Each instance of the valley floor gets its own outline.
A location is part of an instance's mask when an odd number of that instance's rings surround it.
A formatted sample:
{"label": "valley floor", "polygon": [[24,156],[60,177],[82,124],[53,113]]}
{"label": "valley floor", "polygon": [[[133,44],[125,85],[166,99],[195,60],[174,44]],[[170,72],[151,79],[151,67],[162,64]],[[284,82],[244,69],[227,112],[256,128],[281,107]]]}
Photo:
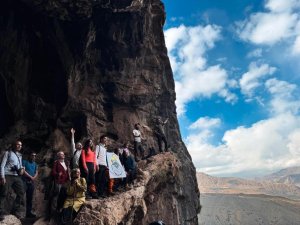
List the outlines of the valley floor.
{"label": "valley floor", "polygon": [[300,225],[300,201],[294,201],[286,198],[263,195],[228,194],[201,194],[200,201],[201,201],[202,209],[199,218],[199,224],[202,225]]}

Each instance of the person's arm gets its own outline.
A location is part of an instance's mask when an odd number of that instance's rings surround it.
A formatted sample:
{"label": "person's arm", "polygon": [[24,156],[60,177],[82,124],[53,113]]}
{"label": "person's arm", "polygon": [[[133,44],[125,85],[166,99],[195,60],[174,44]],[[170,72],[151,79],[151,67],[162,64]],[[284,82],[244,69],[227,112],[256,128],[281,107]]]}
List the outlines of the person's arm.
{"label": "person's arm", "polygon": [[84,192],[87,190],[87,186],[86,181],[84,178],[77,178],[75,181],[76,189]]}
{"label": "person's arm", "polygon": [[81,154],[81,158],[83,167],[86,172],[88,172],[88,169],[86,164],[85,149],[82,149]]}
{"label": "person's arm", "polygon": [[8,154],[8,152],[7,150],[4,154],[4,156],[3,156],[0,168],[0,184],[5,184],[6,182],[5,177],[5,173],[4,169],[5,171],[5,166],[7,162],[9,152]]}
{"label": "person's arm", "polygon": [[35,175],[33,176],[33,180],[35,180],[37,178],[38,174],[38,166],[36,165]]}
{"label": "person's arm", "polygon": [[71,128],[71,142],[72,154],[73,156],[76,150],[75,145],[75,141],[74,137],[75,129]]}
{"label": "person's arm", "polygon": [[97,170],[97,158],[96,160],[97,155],[97,151],[95,149],[94,153],[94,157],[93,161],[94,165],[94,174]]}

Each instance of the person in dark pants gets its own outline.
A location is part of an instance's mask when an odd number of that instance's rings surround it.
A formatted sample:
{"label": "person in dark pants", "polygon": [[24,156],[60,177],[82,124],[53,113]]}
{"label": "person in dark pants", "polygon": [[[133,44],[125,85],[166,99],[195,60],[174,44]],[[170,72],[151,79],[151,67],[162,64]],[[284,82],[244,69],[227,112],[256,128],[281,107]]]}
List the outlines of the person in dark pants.
{"label": "person in dark pants", "polygon": [[124,154],[124,165],[127,176],[126,177],[126,187],[128,187],[128,185],[132,185],[134,180],[136,179],[137,172],[137,168],[136,163],[134,158],[131,154],[130,151],[125,151]]}
{"label": "person in dark pants", "polygon": [[38,175],[37,165],[35,161],[36,157],[36,153],[34,152],[33,151],[30,155],[28,160],[23,160],[22,162],[25,169],[23,177],[23,180],[25,185],[26,193],[26,217],[29,218],[34,218],[37,216],[36,215],[32,213],[32,203],[35,186],[34,182],[36,179]]}
{"label": "person in dark pants", "polygon": [[95,178],[95,173],[97,169],[96,156],[96,152],[93,147],[94,147],[93,140],[89,139],[85,141],[85,143],[83,149],[81,153],[82,167],[81,169],[83,176],[86,180],[88,188],[87,194],[86,198],[91,198],[98,199],[97,194]]}
{"label": "person in dark pants", "polygon": [[4,207],[5,201],[7,194],[9,188],[12,188],[16,195],[13,205],[12,213],[19,219],[22,217],[22,209],[24,206],[24,195],[25,191],[23,182],[21,177],[24,173],[24,169],[22,165],[22,156],[20,152],[22,148],[22,141],[16,141],[13,146],[12,150],[6,151],[1,161],[0,170],[0,220],[3,220],[5,215]]}
{"label": "person in dark pants", "polygon": [[65,162],[65,155],[63,151],[59,151],[57,154],[57,160],[55,160],[51,173],[53,180],[52,186],[49,194],[48,211],[48,215],[47,215],[49,218],[53,216],[58,213],[61,209],[63,205],[65,198],[65,186],[67,182],[68,182],[70,178],[69,175],[69,171],[68,162]]}
{"label": "person in dark pants", "polygon": [[168,121],[168,119],[167,119],[164,121],[161,120],[161,118],[157,118],[156,120],[155,127],[155,131],[154,131],[156,135],[158,141],[159,151],[162,152],[163,152],[162,146],[162,142],[164,143],[164,147],[165,151],[168,151],[169,146],[168,145],[167,139],[165,133],[164,127],[165,125]]}
{"label": "person in dark pants", "polygon": [[141,157],[141,159],[144,159],[144,150],[142,146],[142,139],[143,141],[142,135],[140,129],[140,124],[138,123],[137,122],[134,126],[133,134],[134,138],[134,152],[135,160],[138,161],[139,159],[139,154]]}
{"label": "person in dark pants", "polygon": [[108,190],[109,177],[107,176],[108,172],[107,155],[107,151],[106,147],[108,139],[105,135],[103,135],[100,137],[100,141],[99,145],[96,146],[96,156],[97,166],[98,170],[96,174],[96,180],[98,191],[98,195],[103,198],[107,192]]}

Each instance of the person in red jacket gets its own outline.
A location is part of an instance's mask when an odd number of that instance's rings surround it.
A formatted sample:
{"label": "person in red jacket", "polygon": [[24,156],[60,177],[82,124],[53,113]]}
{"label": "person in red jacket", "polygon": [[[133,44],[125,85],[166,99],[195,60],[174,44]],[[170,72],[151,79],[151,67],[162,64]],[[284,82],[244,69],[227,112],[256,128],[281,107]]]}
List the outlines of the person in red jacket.
{"label": "person in red jacket", "polygon": [[97,196],[97,192],[95,182],[95,174],[97,167],[96,158],[96,154],[94,148],[93,141],[89,138],[85,143],[83,149],[81,153],[82,166],[81,170],[84,178],[85,178],[87,182],[88,190],[86,198],[98,198]]}
{"label": "person in red jacket", "polygon": [[54,163],[52,169],[51,174],[53,178],[53,182],[50,195],[49,206],[49,216],[52,216],[52,213],[55,209],[58,213],[62,207],[65,199],[66,194],[65,193],[65,187],[66,183],[70,180],[68,163],[65,162],[65,156],[64,152],[60,151],[57,154],[57,159]]}

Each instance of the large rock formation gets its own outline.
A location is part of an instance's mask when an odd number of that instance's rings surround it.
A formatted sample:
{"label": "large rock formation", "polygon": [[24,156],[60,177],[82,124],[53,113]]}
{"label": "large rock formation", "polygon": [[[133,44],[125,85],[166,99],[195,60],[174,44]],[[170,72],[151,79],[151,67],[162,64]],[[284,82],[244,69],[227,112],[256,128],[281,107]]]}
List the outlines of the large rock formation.
{"label": "large rock formation", "polygon": [[[200,208],[198,197],[199,193],[195,176],[195,170],[190,157],[181,139],[176,115],[174,82],[162,31],[165,18],[164,7],[160,0],[47,0],[2,0],[0,4],[0,120],[0,146],[6,146],[16,138],[22,138],[26,150],[31,149],[40,152],[40,160],[50,158],[53,151],[62,150],[69,153],[69,128],[74,127],[77,140],[91,136],[97,142],[101,134],[108,134],[112,141],[111,146],[117,146],[131,139],[133,124],[139,122],[147,126],[146,134],[148,147],[157,145],[153,130],[153,119],[158,115],[169,120],[166,127],[166,133],[175,157],[180,161],[180,169],[177,173],[180,188],[176,188],[172,193],[167,192],[169,184],[161,183],[161,196],[156,192],[158,204],[153,204],[138,220],[132,220],[132,224],[144,224],[151,219],[151,212],[160,211],[160,219],[169,218],[170,212],[164,205],[176,205],[176,218],[167,224],[197,224],[197,214]],[[175,192],[180,190],[180,194]]]}

